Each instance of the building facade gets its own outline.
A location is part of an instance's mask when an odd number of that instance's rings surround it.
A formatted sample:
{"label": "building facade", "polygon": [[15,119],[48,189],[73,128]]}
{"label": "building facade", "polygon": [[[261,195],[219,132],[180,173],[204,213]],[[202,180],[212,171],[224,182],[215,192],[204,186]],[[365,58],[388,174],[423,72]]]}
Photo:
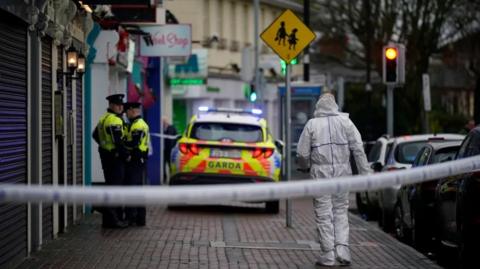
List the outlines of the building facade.
{"label": "building facade", "polygon": [[[84,154],[83,143],[84,95],[82,79],[70,79],[63,73],[67,72],[66,49],[72,46],[78,52],[85,52],[85,36],[93,22],[90,15],[82,9],[75,1],[65,0],[37,0],[21,1],[7,0],[0,2],[0,95],[2,100],[0,107],[0,183],[8,183],[32,185],[82,185],[84,180],[83,165]],[[61,204],[30,204],[0,203],[0,268],[8,268],[16,266],[33,251],[39,249],[47,242],[55,238],[59,233],[67,231],[84,213],[83,205]]]}
{"label": "building facade", "polygon": [[[193,56],[197,59],[179,65],[188,68],[179,68],[175,63],[169,64],[168,81],[167,89],[164,108],[164,113],[168,116],[172,115],[173,122],[180,131],[184,130],[186,123],[191,116],[196,113],[199,106],[205,106],[239,108],[250,108],[254,106],[262,109],[275,137],[279,137],[279,114],[278,83],[282,83],[280,59],[255,35],[254,24],[254,1],[232,0],[178,0],[164,2],[164,7],[175,15],[180,23],[192,24]],[[258,30],[259,34],[265,29],[287,8],[292,10],[298,14],[303,11],[303,6],[293,1],[279,0],[260,1],[259,20]],[[254,48],[255,38],[259,39],[260,61],[259,66],[263,71],[261,89],[257,91],[261,97],[254,103],[250,102],[246,93],[253,81],[254,63]],[[299,75],[299,66],[294,68],[294,75]]]}

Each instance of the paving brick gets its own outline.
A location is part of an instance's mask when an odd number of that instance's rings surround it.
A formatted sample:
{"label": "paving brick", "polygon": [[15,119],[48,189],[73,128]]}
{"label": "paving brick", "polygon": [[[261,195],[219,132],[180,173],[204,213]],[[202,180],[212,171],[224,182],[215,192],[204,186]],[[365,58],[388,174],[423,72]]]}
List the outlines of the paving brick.
{"label": "paving brick", "polygon": [[[194,206],[170,210],[163,207],[149,207],[146,227],[131,227],[123,230],[101,229],[101,215],[92,214],[57,239],[50,242],[19,266],[20,269],[35,268],[217,268],[303,268],[315,268],[314,264],[318,256],[318,250],[311,198],[293,201],[293,228],[285,228],[284,201],[279,215],[264,214],[263,209],[253,206],[242,207],[234,206]],[[384,233],[375,226],[362,220],[350,213],[350,239],[352,254],[352,269],[375,268],[440,268],[431,261],[410,247],[401,243]]]}

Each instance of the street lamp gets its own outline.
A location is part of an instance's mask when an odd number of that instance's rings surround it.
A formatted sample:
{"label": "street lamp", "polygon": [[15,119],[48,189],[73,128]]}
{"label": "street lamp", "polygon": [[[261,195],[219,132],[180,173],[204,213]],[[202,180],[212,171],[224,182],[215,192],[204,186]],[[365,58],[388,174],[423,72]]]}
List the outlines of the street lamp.
{"label": "street lamp", "polygon": [[[71,85],[71,80],[76,79],[81,79],[85,71],[85,57],[82,52],[78,53],[77,50],[72,46],[66,51],[67,57],[67,67],[68,71],[64,73],[61,67],[57,71],[57,81],[60,85],[63,80],[63,76],[66,76],[67,80],[67,85]],[[77,76],[74,76],[75,72]]]}
{"label": "street lamp", "polygon": [[72,75],[77,67],[78,54],[76,50],[73,46],[69,46],[71,47],[67,50],[67,67]]}

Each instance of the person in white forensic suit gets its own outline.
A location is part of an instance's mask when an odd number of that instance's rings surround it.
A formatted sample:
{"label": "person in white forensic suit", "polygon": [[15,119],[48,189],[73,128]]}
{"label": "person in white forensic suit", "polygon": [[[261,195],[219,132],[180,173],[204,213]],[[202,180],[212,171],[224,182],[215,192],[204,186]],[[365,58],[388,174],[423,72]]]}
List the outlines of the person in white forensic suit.
{"label": "person in white forensic suit", "polygon": [[[350,154],[352,154],[360,174],[372,174],[364,151],[361,136],[353,122],[349,119],[348,114],[339,112],[334,96],[328,93],[321,95],[316,105],[314,117],[307,122],[300,137],[297,147],[298,166],[302,169],[309,169],[311,178],[321,180],[335,180],[332,178],[351,175]],[[336,261],[341,265],[348,266],[351,262],[351,256],[349,248],[348,193],[338,193],[330,195],[324,195],[314,199],[315,220],[321,249],[320,258],[316,264],[321,266],[336,266]]]}

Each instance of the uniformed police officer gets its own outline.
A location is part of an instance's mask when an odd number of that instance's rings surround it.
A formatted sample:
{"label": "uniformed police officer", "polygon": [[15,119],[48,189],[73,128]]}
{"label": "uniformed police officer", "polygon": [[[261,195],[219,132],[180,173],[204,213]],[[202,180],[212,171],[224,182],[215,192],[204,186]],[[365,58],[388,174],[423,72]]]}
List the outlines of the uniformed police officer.
{"label": "uniformed police officer", "polygon": [[[148,153],[149,148],[148,148],[150,136],[149,135],[149,128],[145,121],[141,118],[141,112],[140,103],[134,102],[129,103],[125,103],[124,107],[129,123],[126,134],[126,145],[130,156],[127,160],[126,165],[126,185],[143,185],[145,180],[145,170]],[[144,226],[146,222],[146,209],[144,205],[143,207],[126,207],[126,217],[129,224],[130,225]]]}
{"label": "uniformed police officer", "polygon": [[[109,104],[107,111],[100,119],[92,135],[94,139],[99,145],[99,151],[102,167],[104,174],[106,185],[124,185],[125,170],[125,160],[128,154],[123,141],[125,135],[124,128],[124,122],[122,118],[123,108],[123,100],[124,94],[114,94],[107,97]],[[105,207],[103,211],[103,220],[102,227],[107,228],[124,228],[128,226],[127,222],[123,221],[123,209],[120,207]]]}

